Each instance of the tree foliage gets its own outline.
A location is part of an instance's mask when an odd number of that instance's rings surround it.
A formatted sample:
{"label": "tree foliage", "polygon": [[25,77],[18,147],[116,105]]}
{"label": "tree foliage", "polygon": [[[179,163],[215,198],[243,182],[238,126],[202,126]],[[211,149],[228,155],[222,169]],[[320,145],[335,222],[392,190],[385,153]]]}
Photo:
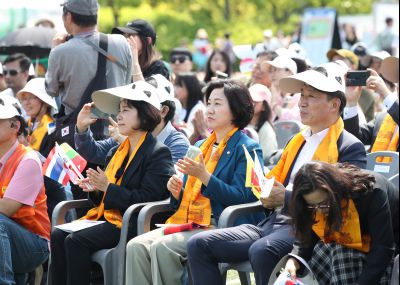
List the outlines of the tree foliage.
{"label": "tree foliage", "polygon": [[340,15],[370,13],[372,8],[373,0],[250,0],[118,0],[99,0],[101,5],[100,18],[100,28],[107,33],[113,26],[120,25],[137,18],[142,18],[148,20],[155,26],[159,39],[157,48],[164,52],[186,40],[190,42],[194,38],[197,28],[205,28],[211,40],[222,36],[226,31],[231,32],[234,43],[255,43],[262,40],[262,31],[268,28],[274,31],[281,30],[286,34],[294,33],[305,9],[311,7],[331,7],[336,9]]}

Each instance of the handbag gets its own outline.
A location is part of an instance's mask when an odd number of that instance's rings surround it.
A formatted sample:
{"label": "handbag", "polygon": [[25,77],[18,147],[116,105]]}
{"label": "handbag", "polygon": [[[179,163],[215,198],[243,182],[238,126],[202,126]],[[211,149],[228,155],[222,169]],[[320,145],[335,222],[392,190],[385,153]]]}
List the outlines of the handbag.
{"label": "handbag", "polygon": [[[95,77],[91,81],[85,90],[78,105],[73,112],[67,115],[65,113],[65,106],[61,105],[59,112],[55,117],[55,123],[56,125],[53,140],[59,144],[66,142],[72,147],[75,147],[74,139],[77,117],[84,104],[91,102],[91,95],[94,91],[107,88],[106,75],[106,63],[107,59],[105,55],[99,53],[97,65],[97,69]],[[98,120],[90,126],[91,130],[95,139],[98,140],[105,138],[104,134],[105,122],[104,120]],[[99,43],[100,49],[107,51],[108,47],[108,39],[107,35],[100,33],[100,39]]]}
{"label": "handbag", "polygon": [[[306,261],[301,257],[294,254],[289,253],[289,254],[283,257],[278,263],[275,267],[271,274],[271,276],[269,280],[268,285],[283,285],[287,284],[300,285],[319,285],[319,284],[314,275],[310,267]],[[296,281],[293,281],[286,271],[281,269],[284,269],[289,258],[294,258],[304,267],[303,274],[296,274]],[[293,283],[287,283],[291,281]]]}

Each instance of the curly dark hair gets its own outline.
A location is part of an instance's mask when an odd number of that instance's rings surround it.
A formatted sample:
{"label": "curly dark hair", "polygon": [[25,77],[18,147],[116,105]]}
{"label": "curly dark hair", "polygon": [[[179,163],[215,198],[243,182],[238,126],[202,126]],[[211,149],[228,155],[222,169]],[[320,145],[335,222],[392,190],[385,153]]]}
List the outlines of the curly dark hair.
{"label": "curly dark hair", "polygon": [[220,80],[212,81],[207,85],[206,92],[206,103],[214,89],[223,89],[224,94],[228,100],[229,106],[233,116],[232,124],[241,129],[242,129],[248,125],[253,117],[254,113],[254,107],[251,96],[247,87],[242,83],[238,81],[229,79],[227,80]]}
{"label": "curly dark hair", "polygon": [[327,193],[330,207],[327,217],[327,227],[332,232],[339,230],[342,225],[342,213],[341,202],[350,200],[356,193],[366,193],[372,191],[375,183],[375,177],[355,166],[346,163],[330,164],[318,161],[314,161],[306,164],[301,167],[297,173],[294,180],[293,189],[289,210],[291,215],[296,237],[300,240],[306,242],[310,241],[312,226],[315,222],[315,211],[311,211],[306,207],[308,206],[303,196],[317,190],[321,190]]}

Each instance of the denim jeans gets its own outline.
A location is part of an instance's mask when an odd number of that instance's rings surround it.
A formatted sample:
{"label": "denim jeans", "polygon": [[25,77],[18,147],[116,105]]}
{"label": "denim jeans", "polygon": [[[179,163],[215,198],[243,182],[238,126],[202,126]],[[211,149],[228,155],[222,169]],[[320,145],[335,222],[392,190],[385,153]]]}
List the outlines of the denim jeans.
{"label": "denim jeans", "polygon": [[27,230],[8,217],[0,213],[0,284],[5,285],[24,284],[26,273],[30,272],[43,263],[48,258],[49,252],[48,241],[45,239]]}

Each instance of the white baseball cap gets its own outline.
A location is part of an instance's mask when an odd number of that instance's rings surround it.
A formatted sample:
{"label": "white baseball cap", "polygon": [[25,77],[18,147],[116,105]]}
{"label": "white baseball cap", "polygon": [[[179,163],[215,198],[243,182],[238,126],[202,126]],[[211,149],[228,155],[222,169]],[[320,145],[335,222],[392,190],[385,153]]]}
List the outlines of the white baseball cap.
{"label": "white baseball cap", "polygon": [[1,97],[0,99],[0,119],[9,119],[17,116],[21,117],[20,113],[18,111],[13,104],[11,104],[9,100],[3,100]]}
{"label": "white baseball cap", "polygon": [[294,75],[288,77],[282,78],[279,82],[280,89],[285,92],[290,93],[299,93],[305,84],[309,85],[319,90],[326,92],[335,92],[339,91],[345,94],[345,83],[344,76],[346,72],[345,68],[338,63],[334,62],[330,62]]}
{"label": "white baseball cap", "polygon": [[52,97],[46,92],[45,87],[45,79],[43,78],[34,78],[27,82],[27,83],[24,88],[20,90],[17,94],[18,100],[22,101],[24,97],[28,95],[29,93],[32,94],[37,97],[42,101],[50,106],[55,110],[58,110],[57,105],[54,97]]}
{"label": "white baseball cap", "polygon": [[297,66],[294,60],[287,56],[277,56],[274,60],[271,61],[267,61],[268,65],[269,63],[270,65],[280,69],[287,69],[291,71],[293,75],[297,73]]}
{"label": "white baseball cap", "polygon": [[157,89],[159,97],[159,102],[162,103],[166,101],[174,101],[174,95],[175,93],[173,84],[166,78],[162,75],[160,74],[150,75],[152,76],[145,78],[145,81],[153,86]]}
{"label": "white baseball cap", "polygon": [[305,60],[307,59],[307,55],[305,50],[299,43],[295,42],[295,43],[290,44],[288,48],[289,54],[291,58],[295,58],[303,60]]}
{"label": "white baseball cap", "polygon": [[3,73],[3,67],[1,61],[0,63],[0,75],[4,74]]}
{"label": "white baseball cap", "polygon": [[160,106],[159,95],[157,89],[150,84],[144,81],[137,81],[132,84],[101,90],[96,91],[92,93],[92,99],[95,104],[95,106],[103,112],[110,114],[118,114],[119,110],[119,106],[121,99],[124,99],[136,101],[142,101],[146,102],[151,105],[160,110]]}
{"label": "white baseball cap", "polygon": [[400,58],[391,56],[384,59],[381,64],[380,71],[383,77],[393,83],[399,83],[399,59]]}

